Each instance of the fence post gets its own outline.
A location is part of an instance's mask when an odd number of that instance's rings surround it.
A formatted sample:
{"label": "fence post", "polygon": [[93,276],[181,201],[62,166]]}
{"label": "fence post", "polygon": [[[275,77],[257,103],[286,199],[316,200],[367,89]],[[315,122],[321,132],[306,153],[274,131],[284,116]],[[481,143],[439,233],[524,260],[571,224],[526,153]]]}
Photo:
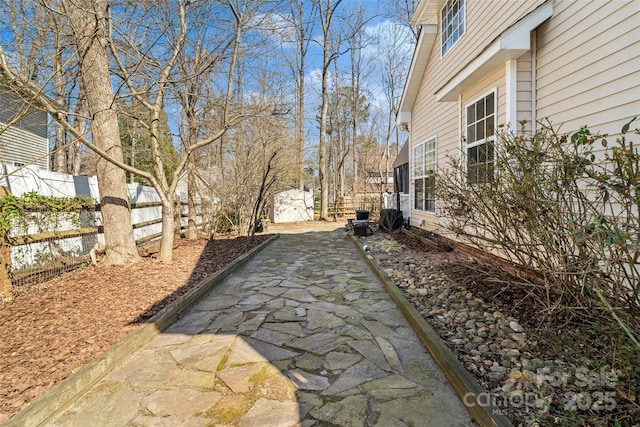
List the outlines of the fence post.
{"label": "fence post", "polygon": [[9,274],[9,270],[11,266],[11,253],[10,246],[3,241],[0,247],[0,299],[3,302],[8,302],[13,300],[13,292],[11,279]]}
{"label": "fence post", "polygon": [[[9,273],[11,266],[11,247],[9,243],[9,230],[5,231],[0,231],[0,301],[5,302],[13,301],[13,293],[11,277]],[[3,186],[0,186],[0,199],[10,194],[9,189]]]}

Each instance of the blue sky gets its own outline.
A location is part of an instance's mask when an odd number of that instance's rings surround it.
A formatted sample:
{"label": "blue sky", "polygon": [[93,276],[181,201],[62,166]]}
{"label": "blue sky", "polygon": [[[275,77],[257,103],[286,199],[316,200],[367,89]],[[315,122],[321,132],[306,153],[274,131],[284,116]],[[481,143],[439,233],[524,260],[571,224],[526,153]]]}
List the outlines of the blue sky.
{"label": "blue sky", "polygon": [[[405,67],[408,68],[413,46],[410,30],[392,16],[387,13],[393,4],[393,0],[380,1],[344,0],[339,7],[334,22],[334,29],[340,31],[347,27],[346,17],[351,15],[352,11],[360,7],[364,10],[366,24],[364,28],[364,35],[372,40],[363,51],[363,56],[369,67],[363,88],[367,91],[367,97],[371,105],[382,112],[388,109],[388,103],[382,88],[381,71],[376,61],[392,50],[402,52],[405,58]],[[293,46],[284,39],[287,34],[282,25],[289,11],[286,6],[281,10],[268,10],[256,18],[263,18],[259,38],[267,38],[271,43],[272,48],[265,52],[259,51],[253,61],[262,61],[274,70],[282,71],[281,79],[283,84],[291,83],[292,77],[284,57],[290,54]],[[320,80],[322,52],[318,43],[311,42],[309,46],[306,71],[307,97],[306,103],[308,136],[307,140],[310,146],[317,140],[317,124],[315,119],[320,103]],[[392,47],[388,45],[392,28],[400,25],[406,36],[406,44]],[[345,85],[350,85],[350,76],[349,54],[348,52],[337,59],[341,75],[346,79]],[[15,42],[7,21],[0,28],[0,38],[6,48],[10,49]],[[173,133],[178,133],[180,121],[179,108],[167,105],[167,111],[172,117],[170,122]],[[214,20],[222,21],[228,17],[228,8],[222,7]],[[322,35],[320,26],[316,25],[311,36],[316,41],[321,41]],[[282,98],[290,101],[294,99],[292,90],[285,90]],[[254,74],[249,74],[245,81],[249,87]],[[210,25],[214,30],[218,24],[212,20]],[[257,35],[247,34],[247,40],[250,44],[250,38]],[[305,1],[305,7],[310,8],[311,1]],[[220,81],[224,81],[223,75]],[[271,26],[271,31],[267,30]]]}
{"label": "blue sky", "polygon": [[[363,84],[368,101],[376,111],[386,116],[389,106],[387,97],[384,92],[380,60],[386,58],[392,50],[397,56],[404,58],[402,62],[405,72],[408,68],[414,47],[414,40],[410,28],[398,19],[384,15],[389,8],[391,2],[375,1],[354,1],[347,0],[340,5],[334,23],[335,30],[339,32],[347,30],[344,16],[350,16],[359,6],[363,7],[365,13],[362,19],[366,22],[363,29],[363,36],[367,44],[362,52],[363,60],[367,67]],[[314,28],[307,58],[306,77],[306,87],[307,143],[312,146],[317,137],[317,123],[315,119],[320,103],[320,94],[323,52],[320,46],[322,42],[322,29],[317,24]],[[288,55],[295,51],[295,45],[282,39],[288,35],[286,28],[286,12],[272,14],[264,19],[263,27],[274,28],[273,34],[276,38],[280,37],[281,55]],[[351,85],[351,76],[350,53],[346,52],[336,60],[346,87]],[[395,95],[400,96],[402,91],[401,87]]]}

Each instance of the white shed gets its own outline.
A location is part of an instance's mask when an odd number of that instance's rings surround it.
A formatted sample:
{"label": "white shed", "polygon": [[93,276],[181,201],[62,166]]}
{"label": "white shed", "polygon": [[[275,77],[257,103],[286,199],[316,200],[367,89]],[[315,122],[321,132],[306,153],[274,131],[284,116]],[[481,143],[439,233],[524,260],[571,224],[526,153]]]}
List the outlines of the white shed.
{"label": "white shed", "polygon": [[270,211],[270,220],[274,223],[280,223],[310,221],[314,220],[314,205],[313,192],[295,189],[291,189],[279,193],[274,196]]}

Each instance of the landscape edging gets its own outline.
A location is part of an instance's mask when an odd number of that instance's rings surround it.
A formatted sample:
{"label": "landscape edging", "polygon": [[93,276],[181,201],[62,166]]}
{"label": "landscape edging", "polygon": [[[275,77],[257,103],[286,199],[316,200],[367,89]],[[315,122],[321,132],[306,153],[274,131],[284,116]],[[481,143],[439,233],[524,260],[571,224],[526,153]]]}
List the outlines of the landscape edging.
{"label": "landscape edging", "polygon": [[73,403],[85,392],[93,386],[122,359],[148,342],[181,317],[183,313],[227,278],[241,268],[264,248],[281,236],[276,234],[244,254],[211,276],[204,279],[193,289],[164,308],[142,325],[137,328],[90,362],[53,387],[22,410],[2,423],[2,427],[28,427],[42,425]]}
{"label": "landscape edging", "polygon": [[507,427],[513,427],[512,423],[501,412],[499,408],[491,405],[481,405],[476,398],[480,393],[486,393],[476,380],[466,369],[455,355],[422,316],[405,297],[403,293],[380,267],[369,253],[363,249],[362,244],[355,236],[349,235],[351,240],[367,263],[385,287],[391,298],[399,308],[405,318],[410,324],[429,353],[440,368],[458,396],[465,404],[465,406],[473,418],[480,426]]}

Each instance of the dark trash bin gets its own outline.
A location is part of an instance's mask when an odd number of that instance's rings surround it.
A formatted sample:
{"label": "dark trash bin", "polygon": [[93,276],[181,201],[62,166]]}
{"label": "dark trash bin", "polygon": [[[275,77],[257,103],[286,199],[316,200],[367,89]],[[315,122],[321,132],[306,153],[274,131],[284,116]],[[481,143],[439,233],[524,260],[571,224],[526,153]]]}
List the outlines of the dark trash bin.
{"label": "dark trash bin", "polygon": [[356,220],[368,220],[369,218],[369,213],[371,213],[367,210],[356,210]]}

